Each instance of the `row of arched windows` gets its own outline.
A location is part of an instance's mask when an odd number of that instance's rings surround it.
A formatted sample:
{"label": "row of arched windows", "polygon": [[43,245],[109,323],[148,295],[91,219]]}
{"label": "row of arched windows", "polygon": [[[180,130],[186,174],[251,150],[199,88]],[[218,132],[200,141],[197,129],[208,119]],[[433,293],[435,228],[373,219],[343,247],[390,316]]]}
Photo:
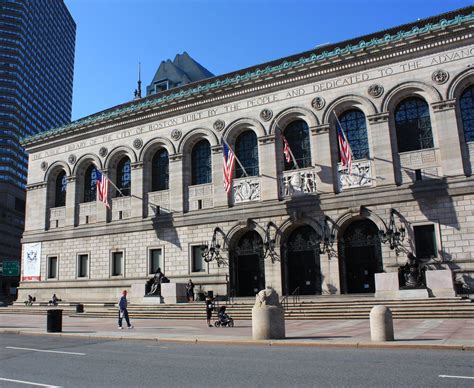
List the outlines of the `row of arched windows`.
{"label": "row of arched windows", "polygon": [[[403,152],[434,148],[429,106],[426,101],[419,97],[412,97],[402,100],[396,107],[394,115],[398,152]],[[310,131],[307,123],[303,120],[298,119],[289,123],[282,131],[292,153],[291,161],[284,160],[284,170],[311,167]],[[350,109],[340,114],[338,119],[345,133],[352,150],[354,160],[370,158],[366,119],[364,113],[358,109]],[[251,130],[246,130],[238,135],[235,141],[234,151],[240,162],[235,165],[235,178],[259,175],[259,160],[257,134]],[[209,142],[204,139],[196,143],[192,149],[191,156],[191,184],[196,185],[212,183],[212,173],[211,147]],[[161,148],[153,155],[151,170],[151,191],[169,190],[169,157],[167,149]],[[470,86],[462,94],[459,101],[459,109],[466,142],[474,141],[474,86]],[[131,160],[125,155],[118,163],[116,174],[115,184],[124,196],[129,196],[131,192]],[[84,183],[83,202],[91,202],[96,200],[96,167],[92,165],[85,172]],[[64,171],[56,177],[55,192],[55,207],[64,206],[66,194],[66,175]],[[121,195],[117,190],[116,195]]]}

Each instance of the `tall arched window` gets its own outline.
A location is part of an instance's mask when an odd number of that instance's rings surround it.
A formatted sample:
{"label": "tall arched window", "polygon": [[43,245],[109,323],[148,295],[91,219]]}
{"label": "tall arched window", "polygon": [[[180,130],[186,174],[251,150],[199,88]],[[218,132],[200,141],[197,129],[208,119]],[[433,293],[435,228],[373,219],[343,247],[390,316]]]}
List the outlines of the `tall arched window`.
{"label": "tall arched window", "polygon": [[474,141],[474,84],[473,86],[468,87],[461,96],[459,102],[460,111],[463,128],[464,131],[465,141],[468,142]]}
{"label": "tall arched window", "polygon": [[211,154],[210,143],[206,140],[201,140],[193,148],[191,157],[192,165],[191,174],[192,172],[192,185],[204,184],[212,182],[212,175]]}
{"label": "tall arched window", "polygon": [[[235,149],[236,155],[239,160],[242,164],[246,171],[249,176],[258,176],[259,172],[259,163],[258,152],[257,137],[254,131],[249,130],[242,133],[237,137],[235,145]],[[236,178],[240,178],[245,176],[244,172],[238,163],[236,163]]]}
{"label": "tall arched window", "polygon": [[56,179],[55,186],[55,197],[54,206],[56,207],[60,207],[65,206],[66,200],[67,179],[65,171],[61,171],[57,177]]}
{"label": "tall arched window", "polygon": [[[131,183],[131,165],[129,157],[123,157],[119,162],[117,168],[117,179],[116,184],[124,196],[130,196],[131,190],[130,191]],[[116,196],[120,196],[120,192],[116,192]]]}
{"label": "tall arched window", "polygon": [[[296,120],[287,125],[284,131],[284,135],[287,141],[293,155],[298,165],[297,168],[305,168],[311,166],[311,154],[309,134],[309,129],[307,123],[302,120]],[[293,158],[288,163],[285,157],[284,170],[290,170],[295,168]]]}
{"label": "tall arched window", "polygon": [[168,153],[166,149],[162,148],[155,153],[152,160],[152,191],[169,190],[169,162]]}
{"label": "tall arched window", "polygon": [[369,159],[369,149],[366,122],[366,118],[363,112],[357,109],[353,109],[342,113],[338,118],[346,136],[352,151],[353,160],[364,159]]}
{"label": "tall arched window", "polygon": [[416,97],[412,97],[402,101],[395,110],[395,123],[397,136],[398,150],[400,152],[413,151],[422,149],[433,148],[434,145],[433,140],[429,109],[428,105],[423,99]]}
{"label": "tall arched window", "polygon": [[84,178],[84,202],[91,202],[96,201],[96,169],[94,165],[90,165],[87,169]]}

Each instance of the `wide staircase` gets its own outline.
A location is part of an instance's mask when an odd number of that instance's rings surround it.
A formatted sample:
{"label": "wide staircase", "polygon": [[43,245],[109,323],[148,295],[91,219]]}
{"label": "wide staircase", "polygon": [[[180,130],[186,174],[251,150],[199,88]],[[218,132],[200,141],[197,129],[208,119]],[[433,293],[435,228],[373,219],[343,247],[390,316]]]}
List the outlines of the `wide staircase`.
{"label": "wide staircase", "polygon": [[[395,319],[474,319],[474,304],[470,298],[436,298],[401,300],[376,299],[371,295],[349,296],[345,295],[337,296],[290,297],[283,300],[286,320],[309,320],[368,319],[370,311],[374,305],[382,304],[390,308]],[[116,317],[118,308],[112,303],[83,303],[84,313],[76,313],[77,303],[70,303],[62,302],[56,307],[49,306],[45,303],[35,303],[31,306],[26,306],[22,303],[17,302],[10,306],[0,309],[0,313],[17,314],[45,314],[47,309],[56,308],[63,309],[63,313],[70,316],[90,318],[101,317]],[[156,319],[205,319],[205,306],[203,302],[193,302],[191,303],[151,305],[129,305],[129,313],[133,318]],[[230,302],[221,301],[215,303],[217,308],[223,305],[227,305],[227,312],[236,320],[251,320],[251,310],[254,304],[255,298],[237,298]]]}

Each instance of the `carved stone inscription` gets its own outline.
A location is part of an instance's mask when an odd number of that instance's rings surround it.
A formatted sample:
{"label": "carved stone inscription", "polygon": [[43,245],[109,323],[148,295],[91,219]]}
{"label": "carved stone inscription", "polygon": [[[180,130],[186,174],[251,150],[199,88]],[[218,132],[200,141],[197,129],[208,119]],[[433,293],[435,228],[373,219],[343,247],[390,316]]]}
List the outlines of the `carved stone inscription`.
{"label": "carved stone inscription", "polygon": [[61,146],[48,150],[39,152],[32,155],[32,161],[92,146],[126,138],[181,125],[200,120],[212,118],[219,115],[253,108],[277,102],[309,95],[313,95],[320,92],[372,81],[387,77],[414,71],[424,68],[434,67],[439,68],[440,64],[451,62],[474,57],[474,46],[466,48],[392,65],[363,72],[356,73],[346,76],[327,80],[313,84],[258,97],[184,115],[167,119],[109,134]]}

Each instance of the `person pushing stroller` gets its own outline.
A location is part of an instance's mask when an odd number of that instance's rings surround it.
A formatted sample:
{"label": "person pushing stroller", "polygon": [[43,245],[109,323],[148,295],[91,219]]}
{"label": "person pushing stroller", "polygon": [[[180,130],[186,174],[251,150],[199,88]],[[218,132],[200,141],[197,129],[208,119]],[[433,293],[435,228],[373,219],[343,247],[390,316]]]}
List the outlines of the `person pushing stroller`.
{"label": "person pushing stroller", "polygon": [[214,324],[215,327],[224,326],[233,327],[234,325],[233,319],[226,313],[226,306],[222,306],[219,308],[218,315],[218,320]]}

